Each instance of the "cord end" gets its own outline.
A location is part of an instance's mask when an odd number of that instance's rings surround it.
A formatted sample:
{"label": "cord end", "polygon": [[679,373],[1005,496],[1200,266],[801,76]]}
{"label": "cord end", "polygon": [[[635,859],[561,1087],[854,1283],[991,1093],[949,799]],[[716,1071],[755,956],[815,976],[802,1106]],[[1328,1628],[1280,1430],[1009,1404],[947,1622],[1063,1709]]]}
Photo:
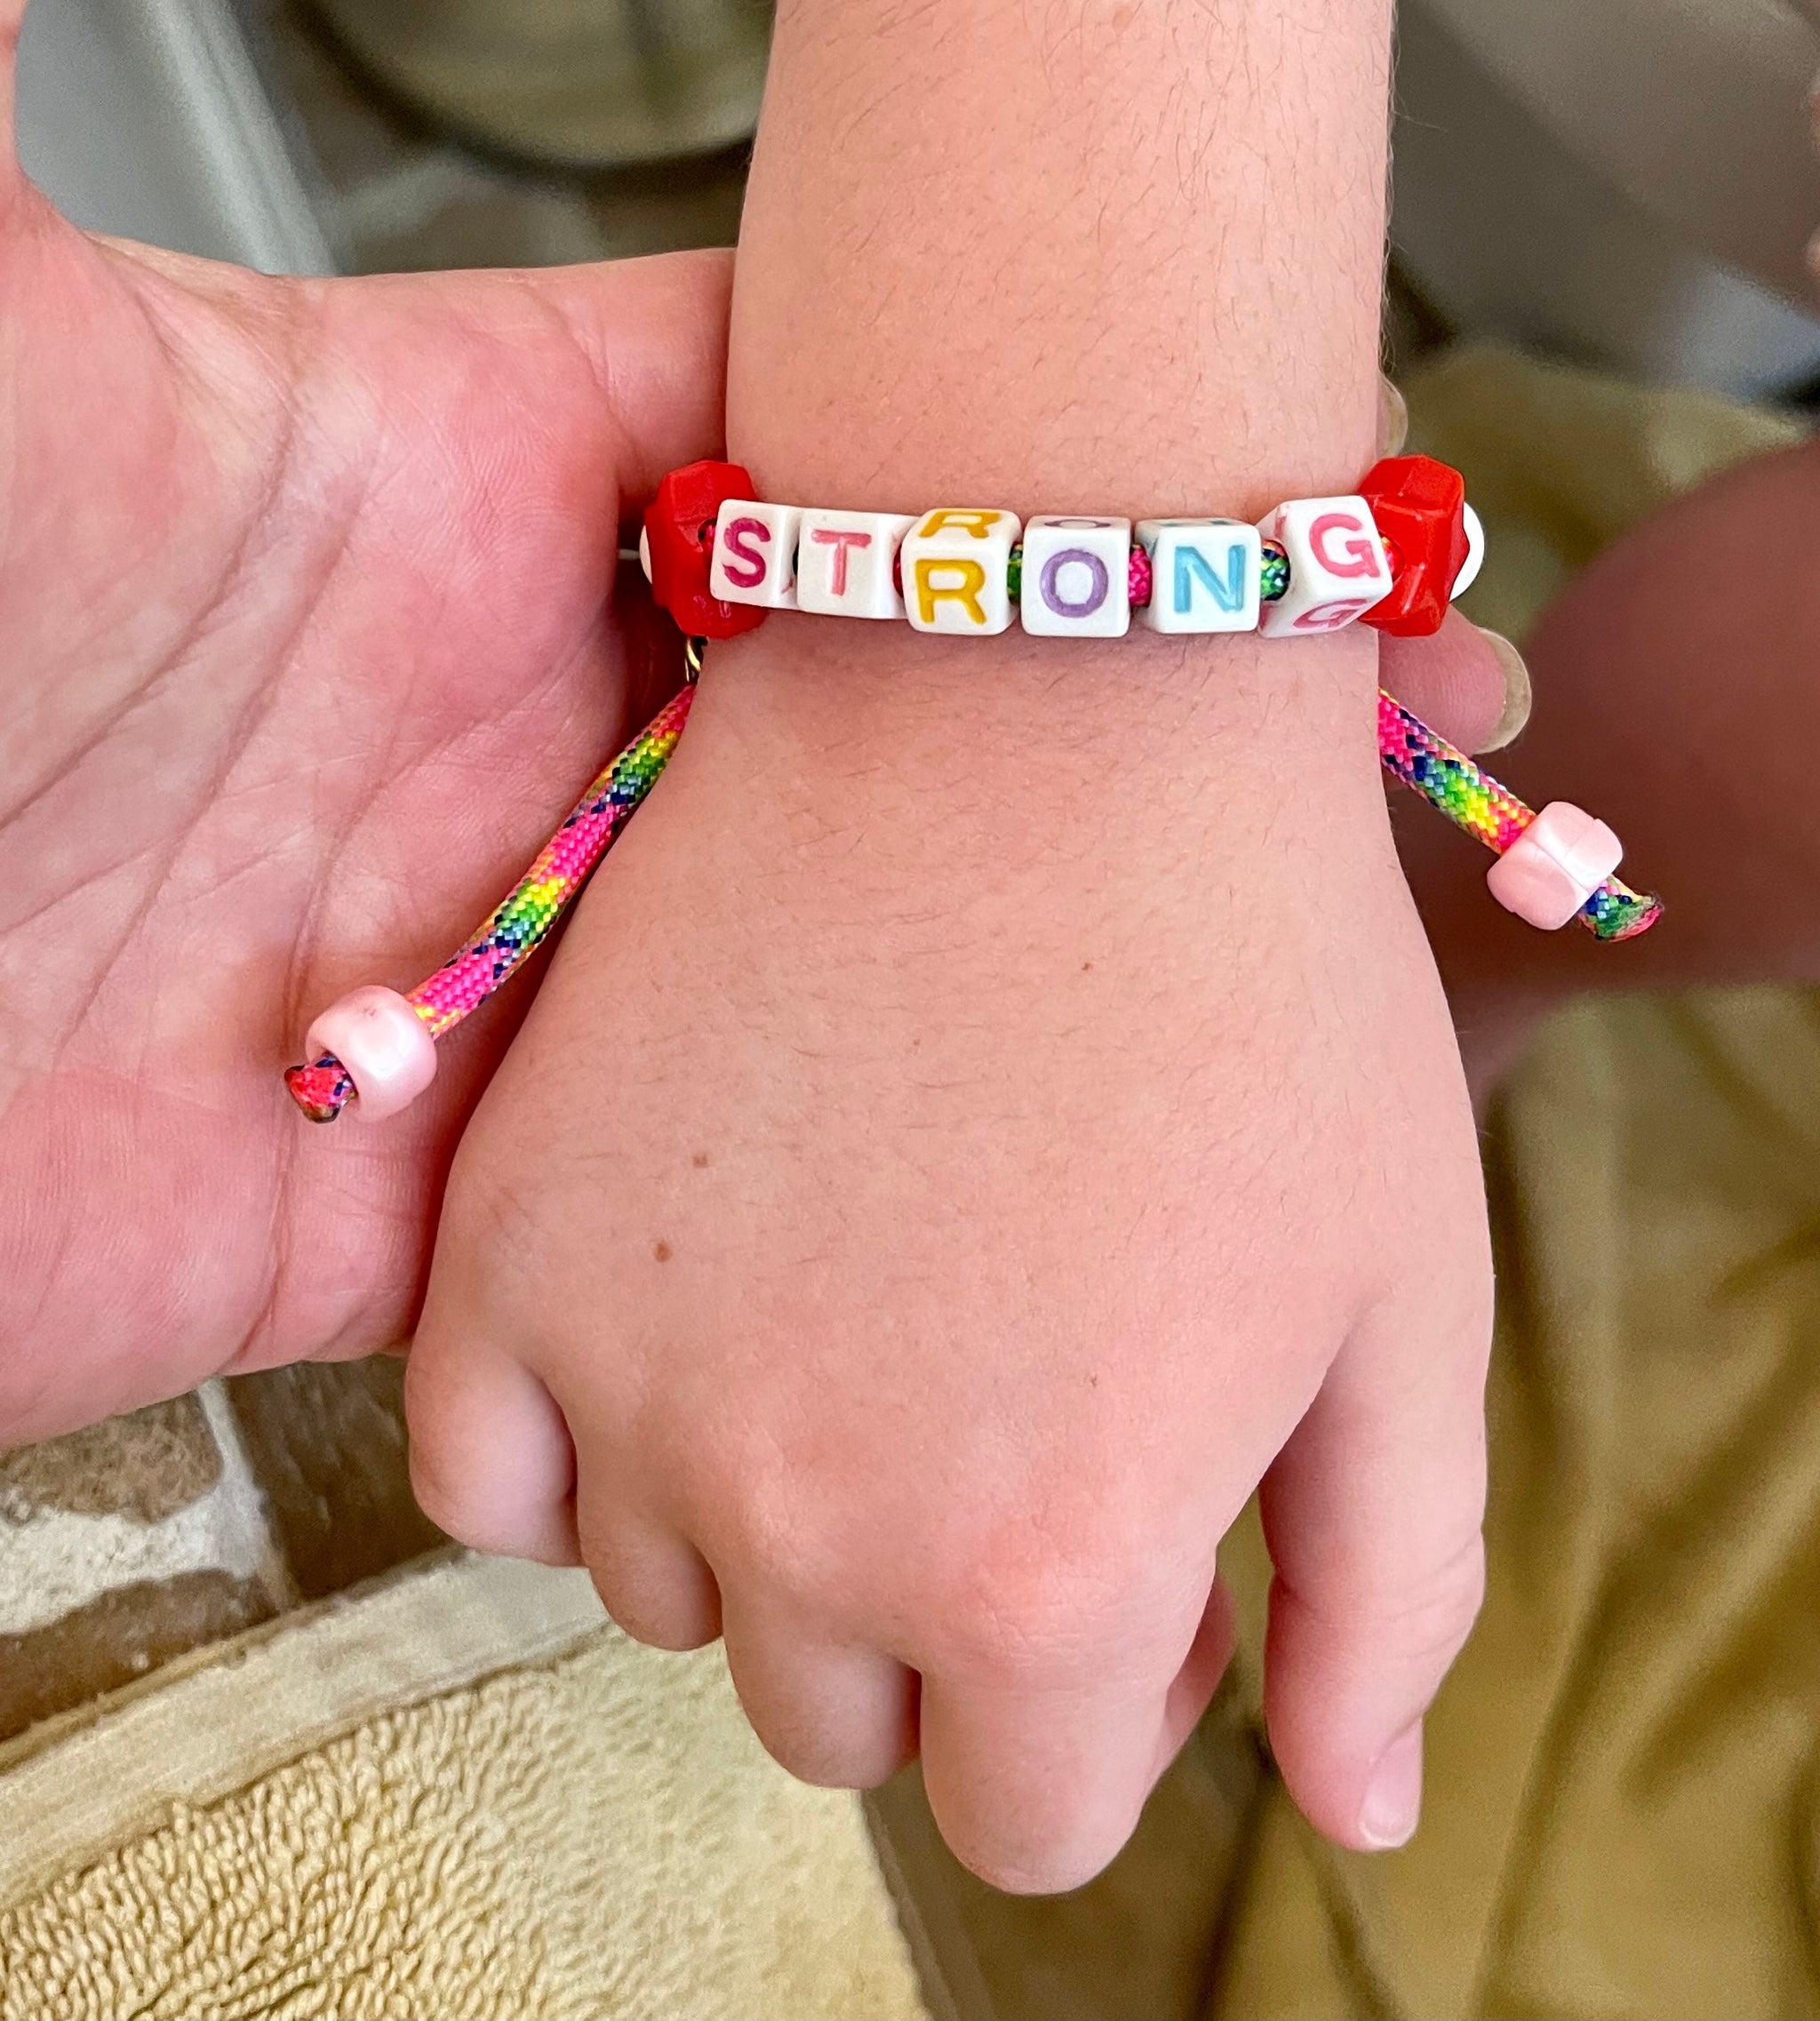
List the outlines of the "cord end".
{"label": "cord end", "polygon": [[339,1059],[333,1053],[324,1053],[312,1063],[295,1066],[285,1071],[284,1082],[291,1097],[307,1119],[317,1123],[333,1122],[355,1094],[353,1080]]}

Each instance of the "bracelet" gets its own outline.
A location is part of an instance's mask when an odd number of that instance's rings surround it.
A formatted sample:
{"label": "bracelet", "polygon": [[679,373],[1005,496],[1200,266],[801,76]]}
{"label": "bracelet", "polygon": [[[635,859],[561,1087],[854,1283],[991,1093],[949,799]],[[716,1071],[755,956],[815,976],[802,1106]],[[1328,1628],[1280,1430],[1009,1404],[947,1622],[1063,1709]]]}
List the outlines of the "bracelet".
{"label": "bracelet", "polygon": [[1383,459],[1352,495],[1286,501],[1257,525],[1225,518],[1154,518],[1040,515],[1025,523],[1002,507],[938,507],[916,515],[807,508],[760,502],[744,467],[706,460],[667,475],[646,517],[638,553],[655,598],[690,635],[725,639],[754,627],[773,609],[906,622],[918,631],[985,637],[1007,631],[1014,621],[1036,636],[1112,638],[1126,635],[1134,613],[1147,629],[1175,635],[1257,631],[1273,637],[1321,635],[1359,620],[1404,636],[1438,630],[1449,603],[1475,580],[1484,553],[1483,531],[1457,472],[1425,456]]}
{"label": "bracelet", "polygon": [[[379,1121],[408,1106],[435,1079],[437,1042],[503,985],[548,936],[667,766],[690,714],[706,641],[749,631],[774,608],[830,609],[875,618],[906,617],[916,629],[986,635],[1008,628],[1014,603],[1028,629],[1048,635],[1120,636],[1135,608],[1151,629],[1185,633],[1260,629],[1269,635],[1321,635],[1358,619],[1404,636],[1431,634],[1478,569],[1484,545],[1457,474],[1425,458],[1382,461],[1354,497],[1288,502],[1257,528],[1228,520],[1035,519],[1022,526],[1009,512],[940,509],[921,516],[822,513],[754,503],[749,475],[734,465],[695,464],[664,479],[638,549],[655,594],[685,629],[685,685],[597,777],[509,895],[448,962],[408,995],[371,985],[342,997],[309,1026],[305,1060],[283,1075],[290,1095],[310,1121],[331,1122],[353,1102],[364,1120]],[[1381,690],[1377,739],[1382,766],[1497,855],[1487,882],[1499,904],[1550,931],[1577,917],[1601,942],[1633,939],[1656,923],[1662,905],[1615,878],[1622,847],[1609,827],[1566,802],[1532,810]],[[912,595],[902,595],[906,548]]]}

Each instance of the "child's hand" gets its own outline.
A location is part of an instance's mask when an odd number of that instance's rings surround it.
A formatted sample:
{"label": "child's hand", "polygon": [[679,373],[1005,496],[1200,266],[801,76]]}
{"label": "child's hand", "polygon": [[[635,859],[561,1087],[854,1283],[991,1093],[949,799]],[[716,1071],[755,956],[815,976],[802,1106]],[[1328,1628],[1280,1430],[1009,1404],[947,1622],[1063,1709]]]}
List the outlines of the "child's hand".
{"label": "child's hand", "polygon": [[727,263],[720,255],[546,275],[288,284],[86,237],[53,215],[12,166],[9,94],[20,0],[0,0],[0,1447],[182,1390],[220,1369],[386,1346],[409,1324],[452,1137],[491,1056],[480,1033],[420,1111],[382,1131],[302,1127],[278,1080],[311,1014],[356,981],[412,982],[467,932],[621,733],[628,699],[622,643],[606,613],[622,500],[720,442]]}
{"label": "child's hand", "polygon": [[1004,1886],[1066,1888],[1108,1859],[1208,1696],[1228,1652],[1215,1546],[1260,1478],[1278,1567],[1267,1679],[1271,1734],[1292,1791],[1322,1830],[1354,1846],[1400,1840],[1416,1819],[1421,1713],[1472,1619],[1480,1589],[1481,1390],[1491,1290],[1475,1143],[1444,1006],[1391,851],[1370,729],[1369,641],[1191,645],[1136,635],[1107,649],[1005,639],[967,646],[786,616],[713,655],[682,753],[583,910],[460,1149],[409,1377],[419,1492],[439,1522],[483,1547],[588,1562],[615,1617],[642,1639],[680,1648],[723,1632],[744,1703],[772,1752],[810,1779],[868,1785],[890,1774],[920,1736],[932,1803],[961,1857]]}

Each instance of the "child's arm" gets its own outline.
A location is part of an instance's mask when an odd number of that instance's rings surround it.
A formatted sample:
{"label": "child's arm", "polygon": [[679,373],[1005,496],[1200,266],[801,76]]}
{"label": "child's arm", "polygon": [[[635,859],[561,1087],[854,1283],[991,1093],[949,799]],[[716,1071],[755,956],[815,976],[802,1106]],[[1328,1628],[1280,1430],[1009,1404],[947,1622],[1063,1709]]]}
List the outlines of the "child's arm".
{"label": "child's arm", "polygon": [[[786,615],[711,656],[691,727],[674,766],[584,910],[458,1162],[411,1378],[420,1486],[434,1514],[481,1544],[563,1555],[579,1546],[625,1625],[668,1644],[724,1633],[745,1703],[779,1758],[818,1780],[876,1780],[921,1737],[932,1801],[962,1856],[1009,1886],[1068,1886],[1109,1857],[1213,1686],[1227,1645],[1212,1581],[1217,1540],[1261,1477],[1279,1569],[1267,1683],[1273,1737],[1290,1786],[1321,1828],[1355,1846],[1398,1840],[1415,1824],[1422,1712],[1471,1621],[1480,1588],[1481,1391],[1491,1292],[1475,1145],[1445,1010],[1391,850],[1373,744],[1374,639],[965,643]],[[769,495],[826,505],[1259,514],[1282,497],[1349,489],[1372,459],[1389,18],[1380,3],[794,0],[784,7],[741,250],[730,368],[730,445]]]}

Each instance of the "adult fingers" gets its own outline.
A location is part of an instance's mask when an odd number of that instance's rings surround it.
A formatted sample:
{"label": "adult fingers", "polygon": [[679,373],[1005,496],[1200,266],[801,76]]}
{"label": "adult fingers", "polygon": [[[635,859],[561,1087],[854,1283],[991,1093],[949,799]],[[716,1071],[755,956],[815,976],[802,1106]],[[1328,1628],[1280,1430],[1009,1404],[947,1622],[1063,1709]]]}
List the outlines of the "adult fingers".
{"label": "adult fingers", "polygon": [[1380,374],[1377,451],[1380,458],[1392,458],[1401,455],[1407,443],[1409,423],[1408,405],[1400,390],[1387,375]]}
{"label": "adult fingers", "polygon": [[406,1362],[405,1389],[413,1490],[425,1514],[456,1539],[483,1552],[566,1566],[581,1562],[574,1510],[575,1454],[563,1414],[540,1380],[507,1354],[468,1338],[455,1350],[421,1331]]}
{"label": "adult fingers", "polygon": [[15,89],[18,44],[25,9],[25,0],[0,0],[0,200],[9,196],[20,180],[16,152]]}
{"label": "adult fingers", "polygon": [[1482,1596],[1484,1466],[1482,1392],[1489,1330],[1489,1269],[1480,1282],[1449,1298],[1433,1293],[1387,1306],[1349,1338],[1312,1408],[1267,1474],[1261,1493],[1275,1570],[1266,1650],[1265,1709],[1272,1745],[1289,1789],[1312,1824],[1337,1842],[1364,1850],[1403,1843],[1417,1827],[1421,1799],[1421,1720],[1471,1627]]}
{"label": "adult fingers", "polygon": [[832,1643],[784,1610],[733,1590],[725,1600],[723,1633],[728,1661],[739,1698],[754,1729],[771,1755],[800,1779],[818,1785],[863,1789],[879,1786],[914,1755],[917,1745],[919,1682],[914,1673],[882,1651]]}
{"label": "adult fingers", "polygon": [[1426,637],[1406,638],[1386,634],[1380,638],[1379,685],[1462,749],[1482,754],[1503,747],[1518,735],[1529,718],[1532,693],[1526,664],[1513,645],[1498,635],[1476,627],[1457,610],[1449,608],[1440,631]]}
{"label": "adult fingers", "polygon": [[1166,1692],[1161,1732],[1152,1776],[1153,1785],[1170,1765],[1203,1715],[1230,1662],[1236,1642],[1236,1613],[1231,1592],[1223,1580],[1216,1578],[1190,1652]]}

